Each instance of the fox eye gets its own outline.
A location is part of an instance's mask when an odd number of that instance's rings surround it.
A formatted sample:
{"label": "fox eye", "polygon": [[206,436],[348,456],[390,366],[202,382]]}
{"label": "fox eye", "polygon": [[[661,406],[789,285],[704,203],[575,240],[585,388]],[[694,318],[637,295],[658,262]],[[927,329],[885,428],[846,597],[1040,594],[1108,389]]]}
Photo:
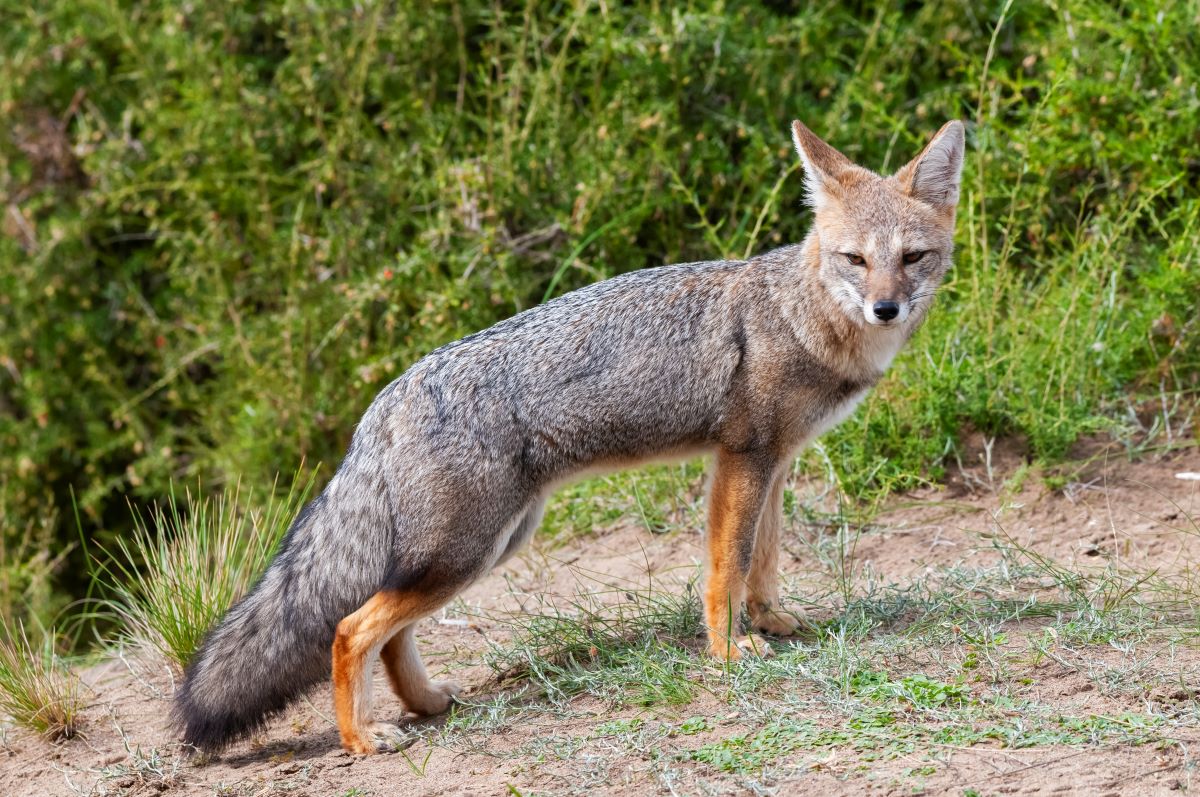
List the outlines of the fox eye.
{"label": "fox eye", "polygon": [[849,262],[854,265],[859,266],[865,265],[865,260],[861,255],[850,253],[843,253]]}
{"label": "fox eye", "polygon": [[902,259],[905,264],[913,264],[921,260],[927,253],[926,251],[916,251],[905,253],[902,257]]}

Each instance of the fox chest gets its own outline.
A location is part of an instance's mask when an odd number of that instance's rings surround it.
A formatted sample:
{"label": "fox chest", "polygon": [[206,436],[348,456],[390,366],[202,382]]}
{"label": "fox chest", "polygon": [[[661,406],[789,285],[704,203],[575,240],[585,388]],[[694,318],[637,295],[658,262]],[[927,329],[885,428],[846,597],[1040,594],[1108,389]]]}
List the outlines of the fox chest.
{"label": "fox chest", "polygon": [[726,415],[720,442],[736,451],[763,448],[781,453],[799,449],[846,419],[871,389],[872,383],[848,381],[830,374],[826,380],[806,380],[777,388],[773,396],[761,392],[733,405]]}
{"label": "fox chest", "polygon": [[849,417],[872,389],[870,385],[832,384],[811,386],[797,390],[791,401],[790,412],[785,412],[780,427],[783,448],[794,450],[801,449]]}
{"label": "fox chest", "polygon": [[807,419],[806,428],[798,428],[800,439],[797,445],[805,445],[837,426],[850,416],[870,390],[869,385],[849,389],[845,394],[825,397],[822,402],[819,398],[812,408],[816,411]]}

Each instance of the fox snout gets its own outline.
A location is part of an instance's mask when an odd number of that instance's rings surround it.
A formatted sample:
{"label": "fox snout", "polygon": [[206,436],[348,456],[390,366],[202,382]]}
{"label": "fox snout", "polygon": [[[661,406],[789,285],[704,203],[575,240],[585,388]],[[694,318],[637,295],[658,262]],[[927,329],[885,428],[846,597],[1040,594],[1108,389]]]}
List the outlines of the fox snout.
{"label": "fox snout", "polygon": [[869,324],[880,326],[902,325],[908,320],[912,304],[912,294],[914,287],[914,280],[903,268],[880,264],[873,266],[868,262],[865,274],[861,275],[862,312],[865,321]]}
{"label": "fox snout", "polygon": [[868,324],[880,326],[899,325],[907,321],[910,311],[911,302],[904,296],[894,296],[887,298],[876,299],[868,297],[863,300],[863,312],[864,318]]}
{"label": "fox snout", "polygon": [[901,309],[900,303],[895,301],[877,301],[872,306],[872,313],[875,318],[883,322],[889,322],[895,319],[900,315]]}

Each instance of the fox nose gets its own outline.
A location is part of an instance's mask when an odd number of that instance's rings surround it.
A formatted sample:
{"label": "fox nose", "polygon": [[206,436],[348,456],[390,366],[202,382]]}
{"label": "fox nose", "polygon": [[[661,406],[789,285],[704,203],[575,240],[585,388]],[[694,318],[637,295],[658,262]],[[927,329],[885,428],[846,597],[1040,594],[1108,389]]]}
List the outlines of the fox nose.
{"label": "fox nose", "polygon": [[893,301],[880,301],[873,304],[873,313],[879,320],[888,321],[892,320],[898,316],[900,311],[899,304]]}

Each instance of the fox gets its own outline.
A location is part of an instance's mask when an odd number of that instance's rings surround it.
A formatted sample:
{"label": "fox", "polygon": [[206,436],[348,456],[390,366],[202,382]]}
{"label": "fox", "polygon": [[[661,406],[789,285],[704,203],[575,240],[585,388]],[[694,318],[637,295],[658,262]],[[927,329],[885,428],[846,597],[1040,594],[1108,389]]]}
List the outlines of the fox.
{"label": "fox", "polygon": [[172,714],[186,744],[213,753],[257,730],[306,691],[330,676],[340,744],[352,755],[383,751],[397,728],[373,719],[372,672],[378,659],[403,707],[416,716],[439,715],[462,693],[458,683],[430,679],[416,646],[416,625],[525,545],[539,526],[547,498],[559,486],[585,475],[661,460],[710,457],[702,605],[709,654],[724,661],[765,652],[767,636],[786,637],[800,630],[803,618],[780,604],[778,569],[784,488],[791,461],[803,447],[850,415],[924,320],[950,267],[965,144],[964,125],[955,119],[945,124],[910,162],[886,178],[854,163],[798,120],[790,126],[813,222],[804,240],[742,261],[697,262],[632,271],[562,295],[429,353],[379,392],[360,419],[342,463],[320,494],[299,513],[259,581],[210,631],[185,669]]}

